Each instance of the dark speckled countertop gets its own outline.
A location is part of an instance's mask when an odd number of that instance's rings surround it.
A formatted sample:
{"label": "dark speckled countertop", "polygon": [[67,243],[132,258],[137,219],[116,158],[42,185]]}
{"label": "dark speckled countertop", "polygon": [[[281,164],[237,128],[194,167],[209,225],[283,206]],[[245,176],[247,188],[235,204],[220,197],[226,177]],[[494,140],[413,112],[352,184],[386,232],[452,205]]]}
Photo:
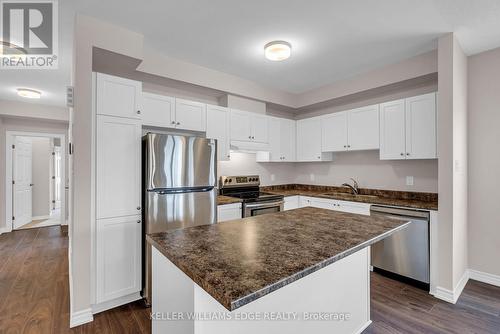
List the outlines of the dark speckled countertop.
{"label": "dark speckled countertop", "polygon": [[317,208],[307,207],[288,211],[258,216],[212,225],[205,225],[148,235],[147,240],[190,278],[230,311],[234,310],[343,258],[405,227],[407,223],[389,218],[358,215]]}
{"label": "dark speckled countertop", "polygon": [[218,195],[217,198],[217,205],[223,205],[236,203],[240,203],[243,201],[239,198],[231,197],[222,195]]}
{"label": "dark speckled countertop", "polygon": [[360,189],[360,195],[355,195],[351,194],[349,189],[344,187],[311,185],[299,184],[286,184],[288,185],[265,186],[260,188],[262,191],[289,196],[293,196],[297,195],[349,201],[392,206],[404,207],[429,210],[438,210],[438,194],[434,193],[398,191],[371,189]]}

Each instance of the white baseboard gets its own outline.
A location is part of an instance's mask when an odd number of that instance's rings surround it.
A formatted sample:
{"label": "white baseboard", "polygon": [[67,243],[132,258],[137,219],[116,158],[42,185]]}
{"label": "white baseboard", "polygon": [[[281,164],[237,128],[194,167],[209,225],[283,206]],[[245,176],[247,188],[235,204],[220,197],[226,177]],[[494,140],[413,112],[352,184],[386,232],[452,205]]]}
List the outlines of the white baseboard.
{"label": "white baseboard", "polygon": [[121,297],[105,302],[97,304],[92,305],[92,313],[95,314],[129,303],[135,301],[142,299],[142,298],[139,291],[135,293],[131,294]]}
{"label": "white baseboard", "polygon": [[36,220],[49,219],[50,217],[50,215],[46,215],[42,216],[34,216],[30,219],[33,220],[31,221]]}
{"label": "white baseboard", "polygon": [[5,227],[1,227],[3,228],[0,228],[0,235],[4,233],[6,233],[11,232],[9,228]]}
{"label": "white baseboard", "polygon": [[91,308],[90,308],[79,311],[71,313],[70,320],[70,328],[71,328],[85,324],[93,321],[93,316]]}
{"label": "white baseboard", "polygon": [[500,287],[500,276],[483,272],[477,271],[478,270],[469,269],[469,278],[473,280]]}
{"label": "white baseboard", "polygon": [[434,296],[440,299],[450,303],[455,304],[456,303],[469,279],[469,270],[466,270],[460,280],[456,286],[453,291],[438,286],[436,289]]}
{"label": "white baseboard", "polygon": [[370,320],[362,326],[359,330],[354,333],[356,334],[360,334],[371,325],[372,321]]}

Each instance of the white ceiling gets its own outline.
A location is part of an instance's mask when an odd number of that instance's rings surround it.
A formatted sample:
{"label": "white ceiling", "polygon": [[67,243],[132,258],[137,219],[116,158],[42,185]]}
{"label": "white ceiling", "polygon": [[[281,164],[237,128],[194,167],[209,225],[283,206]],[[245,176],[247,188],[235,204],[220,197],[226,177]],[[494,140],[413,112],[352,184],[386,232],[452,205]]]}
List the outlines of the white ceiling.
{"label": "white ceiling", "polygon": [[[144,34],[146,45],[169,56],[239,76],[269,87],[295,93],[301,93],[388,64],[426,52],[436,47],[436,37],[454,30],[466,53],[470,55],[500,46],[500,1],[496,0],[313,0],[262,0],[258,1],[226,0],[199,1],[195,0],[154,0],[148,1],[122,0],[65,0],[59,2],[61,16],[65,18],[61,25],[61,69],[57,71],[28,71],[0,74],[0,99],[12,95],[12,88],[20,86],[38,88],[47,93],[45,102],[64,105],[64,86],[69,84],[71,49],[72,12],[76,11],[105,20]],[[293,44],[292,58],[282,62],[270,62],[263,58],[263,46],[267,41],[283,38]]]}

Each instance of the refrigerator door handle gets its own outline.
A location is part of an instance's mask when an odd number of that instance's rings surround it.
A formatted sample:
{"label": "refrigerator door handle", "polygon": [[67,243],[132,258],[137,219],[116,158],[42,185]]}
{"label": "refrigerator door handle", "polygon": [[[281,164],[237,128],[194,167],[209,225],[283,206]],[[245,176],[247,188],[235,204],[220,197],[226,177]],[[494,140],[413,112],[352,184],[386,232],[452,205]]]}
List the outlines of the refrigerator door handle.
{"label": "refrigerator door handle", "polygon": [[156,192],[163,195],[164,194],[188,193],[197,192],[207,192],[211,191],[216,187],[210,186],[208,187],[204,187],[184,188],[157,189],[147,190],[150,192]]}

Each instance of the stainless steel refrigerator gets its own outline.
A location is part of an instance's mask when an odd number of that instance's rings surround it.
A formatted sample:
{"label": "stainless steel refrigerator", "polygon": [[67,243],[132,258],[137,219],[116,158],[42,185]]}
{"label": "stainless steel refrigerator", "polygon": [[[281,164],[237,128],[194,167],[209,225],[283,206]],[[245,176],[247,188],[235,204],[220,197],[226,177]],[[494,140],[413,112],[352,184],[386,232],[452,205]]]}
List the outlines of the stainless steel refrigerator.
{"label": "stainless steel refrigerator", "polygon": [[154,233],[200,225],[216,223],[217,217],[216,201],[217,197],[216,178],[217,159],[216,140],[197,137],[148,133],[143,138],[143,223],[143,289],[142,294],[147,304],[151,303],[151,246],[145,241],[145,234]]}

